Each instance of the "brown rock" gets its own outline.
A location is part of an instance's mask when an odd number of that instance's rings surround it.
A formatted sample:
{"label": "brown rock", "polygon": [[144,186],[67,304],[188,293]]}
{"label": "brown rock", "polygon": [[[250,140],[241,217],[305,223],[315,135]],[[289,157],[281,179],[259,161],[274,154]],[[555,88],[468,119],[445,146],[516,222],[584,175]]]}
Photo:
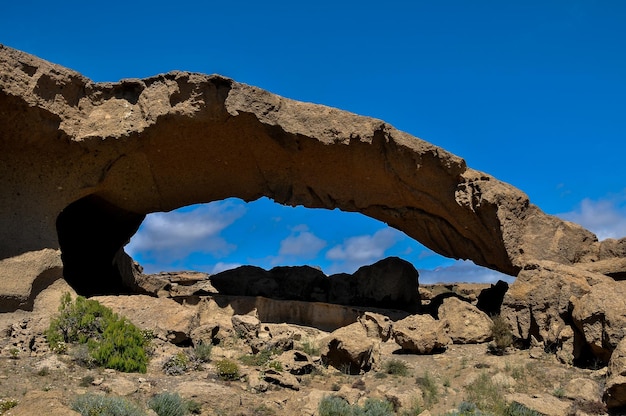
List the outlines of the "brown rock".
{"label": "brown rock", "polygon": [[586,378],[576,378],[569,381],[564,388],[564,396],[572,400],[577,400],[587,402],[602,402],[602,392],[600,386],[596,381]]}
{"label": "brown rock", "polygon": [[454,343],[461,344],[486,342],[491,339],[491,332],[492,320],[483,312],[476,307],[455,297],[449,297],[444,300],[438,311],[439,319],[447,321],[448,325],[448,334]]}
{"label": "brown rock", "polygon": [[[599,243],[593,234],[577,225],[542,213],[521,191],[490,176],[467,167],[464,160],[378,120],[323,106],[294,101],[215,75],[174,72],[141,80],[130,79],[115,83],[95,83],[73,71],[0,45],[0,187],[6,196],[0,200],[0,260],[48,249],[61,249],[66,280],[81,294],[119,293],[128,286],[129,259],[118,253],[137,229],[146,214],[236,196],[250,202],[264,195],[282,204],[358,212],[391,225],[439,253],[454,258],[462,258],[513,275],[530,262],[543,259],[565,264],[626,256],[626,242]],[[22,271],[3,269],[1,280],[13,288],[24,279]],[[12,309],[29,299],[29,289],[20,289]],[[36,276],[42,274],[47,267],[42,263],[32,266]]]}
{"label": "brown rock", "polygon": [[429,354],[437,350],[444,348],[452,342],[446,331],[447,321],[436,320],[429,315],[412,315],[393,324],[392,335],[395,341],[405,350],[421,354]]}
{"label": "brown rock", "polygon": [[587,294],[574,301],[572,317],[576,326],[583,334],[594,355],[606,362],[608,362],[614,349],[620,341],[626,337],[626,281],[617,282],[610,280],[593,286]]}
{"label": "brown rock", "polygon": [[299,375],[310,374],[315,368],[315,364],[309,355],[303,352],[292,350],[283,353],[275,359],[282,365],[283,370],[295,375]]}
{"label": "brown rock", "polygon": [[132,296],[100,296],[91,298],[110,308],[116,313],[127,318],[140,329],[151,330],[154,334],[175,344],[180,343],[189,339],[192,321],[196,315],[196,311],[190,307],[185,307],[170,299],[164,298],[155,298],[143,295],[136,295]]}
{"label": "brown rock", "polygon": [[320,341],[321,349],[321,358],[323,362],[347,374],[358,374],[362,371],[369,371],[374,365],[380,361],[379,357],[380,353],[379,340],[375,339],[369,338],[363,326],[357,322],[332,332],[331,334]]}
{"label": "brown rock", "polygon": [[18,405],[10,410],[6,415],[17,416],[31,416],[35,415],[58,416],[80,416],[80,413],[76,412],[65,404],[61,394],[56,391],[52,390],[47,392],[41,391],[28,391],[19,401]]}
{"label": "brown rock", "polygon": [[607,368],[607,372],[604,395],[604,399],[608,408],[617,408],[626,406],[626,339],[624,339],[619,342],[612,355]]}
{"label": "brown rock", "polygon": [[261,324],[260,320],[256,316],[250,315],[233,315],[231,319],[232,324],[235,332],[238,336],[248,339],[253,339],[257,337]]}
{"label": "brown rock", "polygon": [[593,285],[613,280],[603,275],[594,273],[578,268],[551,262],[539,262],[525,268],[520,273],[505,295],[501,313],[509,322],[515,337],[529,341],[532,336],[546,345],[559,343],[561,339],[561,333],[567,326],[563,318],[569,316],[572,305],[572,299],[578,299],[590,292]]}
{"label": "brown rock", "polygon": [[560,400],[552,395],[529,395],[520,393],[506,395],[507,401],[520,404],[545,416],[566,416],[570,407],[570,403]]}
{"label": "brown rock", "polygon": [[372,337],[377,338],[384,342],[390,338],[393,324],[390,318],[382,314],[371,312],[365,312],[357,319],[364,327],[368,337]]}

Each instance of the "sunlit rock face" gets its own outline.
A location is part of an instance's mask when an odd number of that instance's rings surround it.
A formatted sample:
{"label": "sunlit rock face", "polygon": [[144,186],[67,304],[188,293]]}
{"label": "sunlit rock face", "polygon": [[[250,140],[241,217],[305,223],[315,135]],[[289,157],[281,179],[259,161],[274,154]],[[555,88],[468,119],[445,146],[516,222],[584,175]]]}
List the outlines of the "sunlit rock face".
{"label": "sunlit rock face", "polygon": [[[515,276],[527,263],[543,259],[570,265],[626,255],[626,240],[612,241],[610,249],[585,228],[542,213],[521,191],[486,174],[467,167],[463,159],[380,121],[332,108],[290,100],[220,76],[178,72],[112,83],[95,83],[73,71],[0,45],[0,190],[0,260],[49,249],[61,249],[65,277],[80,293],[118,293],[124,286],[120,251],[147,214],[236,196],[250,202],[264,195],[282,204],[356,211],[391,225],[444,256],[473,260],[478,264]],[[0,294],[8,282],[25,278],[9,269],[1,270]],[[11,295],[27,299],[31,292]]]}

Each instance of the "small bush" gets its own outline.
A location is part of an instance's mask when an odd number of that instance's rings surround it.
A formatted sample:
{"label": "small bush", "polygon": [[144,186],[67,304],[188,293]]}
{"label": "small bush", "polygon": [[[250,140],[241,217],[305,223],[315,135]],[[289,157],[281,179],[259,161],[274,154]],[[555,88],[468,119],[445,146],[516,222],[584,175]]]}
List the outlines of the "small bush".
{"label": "small bush", "polygon": [[511,403],[506,409],[504,416],[542,416],[543,413],[538,412],[527,407],[519,403]]}
{"label": "small bush", "polygon": [[234,361],[227,359],[222,359],[216,363],[217,373],[219,378],[223,380],[235,380],[240,377],[239,370],[239,366]]}
{"label": "small bush", "polygon": [[188,370],[189,364],[189,359],[185,353],[180,352],[175,355],[171,356],[168,360],[166,360],[162,366],[164,373],[168,375],[179,375],[183,374]]}
{"label": "small bush", "polygon": [[239,360],[242,364],[250,366],[262,366],[268,363],[271,359],[274,354],[275,356],[276,350],[264,350],[259,352],[255,354],[249,354],[239,357]]}
{"label": "small bush", "polygon": [[510,326],[506,320],[502,316],[498,315],[492,316],[491,334],[493,338],[493,343],[492,352],[496,354],[501,355],[505,352],[507,348],[511,346],[513,342],[513,337]]}
{"label": "small bush", "polygon": [[91,386],[95,379],[94,376],[90,375],[89,375],[82,377],[80,382],[79,385],[81,387],[87,387]]}
{"label": "small bush", "polygon": [[144,416],[144,412],[139,407],[129,400],[119,397],[115,397],[91,394],[85,394],[77,397],[71,405],[72,409],[84,416]]}
{"label": "small bush", "polygon": [[347,416],[352,415],[352,408],[349,403],[345,400],[339,397],[335,396],[325,396],[320,402],[318,406],[318,410],[319,416]]}
{"label": "small bush", "polygon": [[493,383],[490,377],[487,373],[483,372],[476,378],[474,382],[467,386],[466,391],[467,396],[465,401],[475,404],[480,410],[497,414],[505,414],[507,407],[506,402],[504,401],[502,389],[499,385]]}
{"label": "small bush", "polygon": [[68,344],[74,344],[87,345],[89,356],[83,357],[84,346],[77,348],[77,360],[82,364],[91,362],[86,358],[90,356],[96,364],[121,371],[128,372],[146,372],[148,358],[145,351],[145,338],[141,331],[135,326],[124,318],[120,318],[108,308],[93,300],[87,300],[79,295],[73,303],[69,292],[62,296],[58,316],[52,319],[49,327],[45,333],[48,342],[52,350],[58,352],[65,352]]}
{"label": "small bush", "polygon": [[0,415],[4,414],[7,411],[11,409],[16,406],[17,406],[18,402],[17,400],[13,399],[0,399]]}
{"label": "small bush", "polygon": [[439,401],[437,384],[434,378],[426,371],[423,376],[416,379],[417,384],[420,386],[423,392],[424,405],[428,408],[432,407],[435,404]]}
{"label": "small bush", "polygon": [[301,345],[301,350],[307,354],[311,356],[319,356],[320,354],[320,349],[314,342],[310,341],[306,340],[308,341],[304,341]]}
{"label": "small bush", "polygon": [[395,414],[393,406],[389,401],[375,398],[368,398],[361,409],[356,409],[355,415],[374,416],[391,416]]}
{"label": "small bush", "polygon": [[210,360],[212,351],[212,345],[204,342],[200,342],[194,346],[193,353],[194,357],[199,361],[207,364]]}
{"label": "small bush", "polygon": [[178,393],[166,393],[168,392],[154,395],[148,402],[148,407],[156,412],[160,416],[185,416],[188,412],[188,407],[186,402]]}
{"label": "small bush", "polygon": [[385,362],[384,369],[387,374],[402,376],[408,376],[408,367],[405,361],[398,359],[392,359]]}

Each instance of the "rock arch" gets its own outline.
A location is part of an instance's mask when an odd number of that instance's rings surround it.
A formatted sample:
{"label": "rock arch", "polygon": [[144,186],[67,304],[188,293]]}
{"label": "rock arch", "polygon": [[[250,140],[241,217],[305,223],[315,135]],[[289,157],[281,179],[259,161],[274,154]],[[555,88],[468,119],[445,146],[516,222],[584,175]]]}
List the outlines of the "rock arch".
{"label": "rock arch", "polygon": [[[248,202],[265,195],[282,204],[360,212],[399,229],[445,257],[472,259],[476,263],[514,276],[528,263],[543,259],[565,264],[602,259],[625,251],[626,243],[613,241],[608,249],[589,230],[546,214],[530,203],[525,193],[486,174],[467,167],[463,159],[380,121],[324,106],[294,101],[220,76],[178,72],[114,83],[95,83],[70,70],[0,45],[0,181],[4,196],[0,205],[0,259],[9,259],[28,252],[62,248],[66,259],[75,251],[85,253],[80,243],[100,241],[80,228],[80,219],[95,214],[104,222],[90,225],[92,233],[109,236],[106,244],[93,247],[98,250],[133,234],[145,214],[236,196]],[[21,278],[5,273],[4,280]]]}

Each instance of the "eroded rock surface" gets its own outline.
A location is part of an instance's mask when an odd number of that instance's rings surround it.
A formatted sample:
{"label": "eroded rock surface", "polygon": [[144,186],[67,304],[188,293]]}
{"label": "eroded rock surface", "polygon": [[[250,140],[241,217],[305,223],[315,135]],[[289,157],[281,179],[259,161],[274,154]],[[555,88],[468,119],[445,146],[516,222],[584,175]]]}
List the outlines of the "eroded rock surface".
{"label": "eroded rock surface", "polygon": [[[148,213],[237,196],[248,202],[265,195],[282,204],[360,212],[395,227],[439,253],[452,258],[472,259],[476,263],[514,276],[530,262],[543,259],[567,265],[626,256],[626,239],[598,243],[596,236],[579,226],[542,213],[523,192],[482,172],[468,168],[462,159],[380,121],[324,106],[294,101],[215,75],[176,72],[115,83],[95,83],[73,71],[0,45],[0,188],[4,194],[0,201],[0,260],[48,249],[62,249],[64,276],[80,294],[117,293],[127,286],[124,277],[128,259],[118,254]],[[2,281],[17,281],[25,278],[12,270],[2,270]],[[25,289],[14,295],[16,307],[28,301],[30,291]]]}

